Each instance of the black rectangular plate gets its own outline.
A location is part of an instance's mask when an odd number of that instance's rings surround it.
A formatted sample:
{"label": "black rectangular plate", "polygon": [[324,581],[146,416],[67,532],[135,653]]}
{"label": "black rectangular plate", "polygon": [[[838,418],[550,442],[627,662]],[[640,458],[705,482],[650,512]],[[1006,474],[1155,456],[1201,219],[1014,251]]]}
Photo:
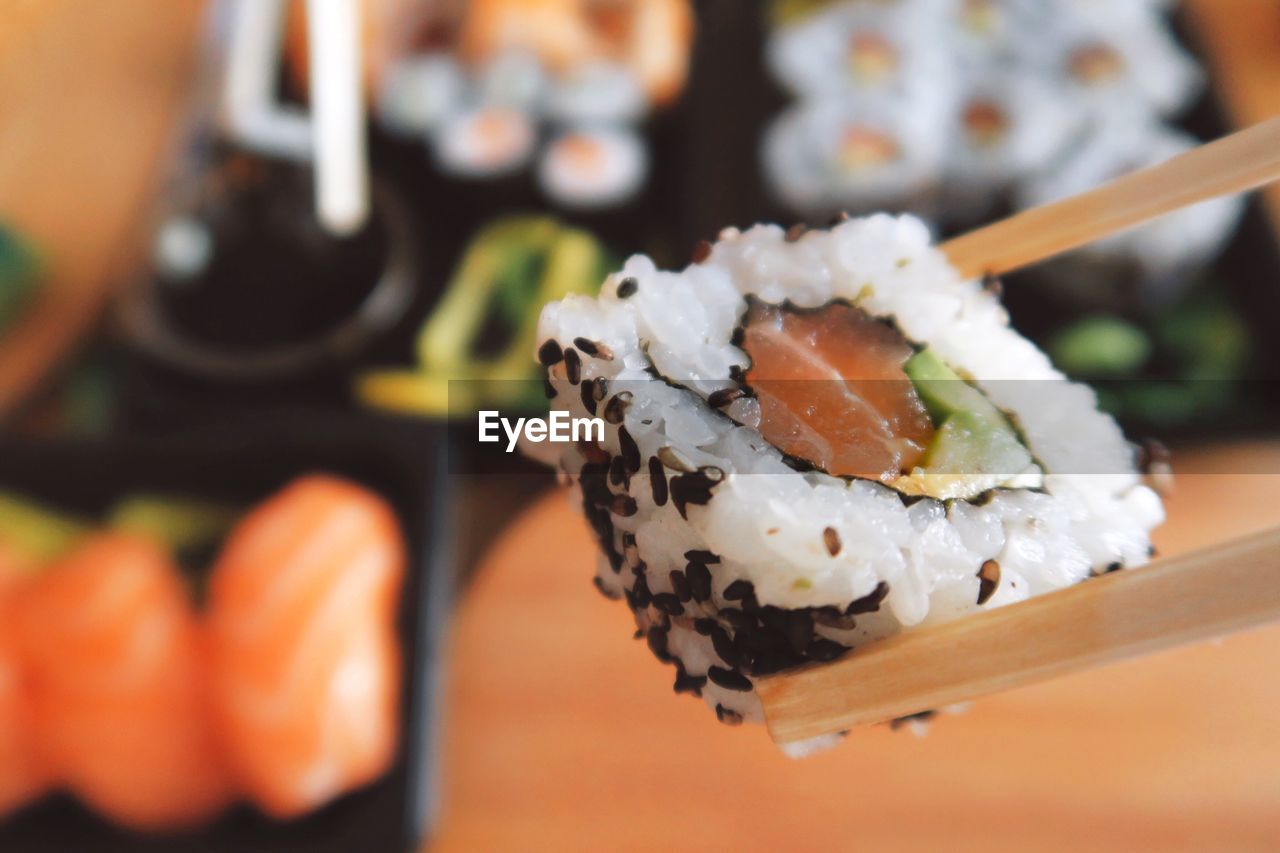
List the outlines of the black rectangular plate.
{"label": "black rectangular plate", "polygon": [[63,795],[49,796],[0,824],[0,851],[58,851],[289,851],[416,850],[428,829],[434,800],[438,753],[434,743],[442,629],[448,616],[453,576],[444,430],[426,424],[329,413],[323,418],[294,414],[221,421],[156,437],[73,443],[0,438],[0,489],[13,490],[66,510],[96,514],[126,493],[142,491],[178,494],[249,506],[275,492],[293,478],[312,472],[329,472],[365,485],[388,500],[399,516],[410,554],[400,622],[405,671],[400,749],[393,769],[384,778],[302,819],[282,823],[268,820],[246,806],[238,806],[207,827],[177,836],[147,837],[119,831]]}

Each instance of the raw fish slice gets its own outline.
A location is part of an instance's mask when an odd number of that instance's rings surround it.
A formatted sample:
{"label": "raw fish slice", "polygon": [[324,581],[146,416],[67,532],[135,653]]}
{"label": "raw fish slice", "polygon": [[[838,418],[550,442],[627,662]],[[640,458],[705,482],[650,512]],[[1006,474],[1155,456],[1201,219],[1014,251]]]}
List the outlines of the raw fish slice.
{"label": "raw fish slice", "polygon": [[748,312],[743,347],[753,361],[746,378],[760,401],[762,435],[782,451],[810,461],[833,475],[865,477],[890,482],[915,467],[934,431],[927,410],[902,367],[914,351],[896,330],[850,306],[836,302],[817,310],[799,310],[753,302]]}
{"label": "raw fish slice", "polygon": [[400,658],[395,627],[396,598],[403,576],[403,544],[392,510],[378,497],[354,485],[330,477],[314,476],[296,482],[249,514],[233,532],[216,566],[211,583],[210,635],[213,642],[216,704],[227,749],[242,787],[263,811],[281,819],[303,814],[382,775],[392,763],[398,738]]}
{"label": "raw fish slice", "polygon": [[22,593],[16,618],[24,655],[32,667],[39,743],[58,778],[91,807],[126,827],[143,830],[166,830],[195,825],[213,816],[230,801],[232,791],[207,714],[205,655],[196,616],[173,563],[160,547],[146,539],[115,533],[92,534],[68,556],[49,568]]}

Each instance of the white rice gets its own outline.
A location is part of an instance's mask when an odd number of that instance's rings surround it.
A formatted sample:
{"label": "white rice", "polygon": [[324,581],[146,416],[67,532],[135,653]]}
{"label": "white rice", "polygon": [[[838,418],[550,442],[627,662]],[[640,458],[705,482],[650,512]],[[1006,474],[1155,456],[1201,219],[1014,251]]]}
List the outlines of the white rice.
{"label": "white rice", "polygon": [[[638,623],[658,652],[681,668],[677,688],[696,689],[724,721],[760,720],[760,705],[742,677],[750,668],[719,653],[714,642],[751,642],[757,627],[736,627],[747,607],[739,584],[733,601],[724,596],[731,582],[749,581],[763,634],[770,623],[801,626],[795,655],[826,660],[834,647],[859,645],[917,625],[947,620],[1073,584],[1103,571],[1147,562],[1151,529],[1163,519],[1162,505],[1134,468],[1132,449],[1088,387],[1067,381],[1036,347],[1009,327],[1006,311],[977,281],[962,281],[930,242],[926,226],[915,218],[875,215],[789,241],[777,225],[725,230],[706,260],[678,272],[660,272],[648,258],[635,256],[607,281],[599,299],[574,295],[544,308],[537,341],[553,341],[582,361],[577,378],[564,360],[549,367],[553,408],[587,416],[581,384],[606,379],[609,388],[595,407],[611,420],[601,447],[565,445],[560,466],[581,485],[586,509],[603,547],[597,584],[609,596],[628,596]],[[1012,419],[1042,470],[1039,489],[999,488],[974,501],[909,500],[880,482],[795,471],[753,426],[760,417],[754,399],[740,398],[719,413],[706,402],[712,391],[735,386],[734,374],[749,361],[733,341],[748,297],[812,308],[840,298],[895,324],[912,343],[928,346]],[[676,600],[700,570],[704,565],[712,580],[709,600]],[[982,596],[978,573],[989,559],[999,563],[999,582]],[[660,471],[671,497],[659,502],[650,471]],[[604,480],[600,449],[625,481]],[[633,395],[625,413],[615,399],[623,390]],[[841,546],[832,554],[826,530],[837,534]],[[651,369],[678,386],[652,378]]]}

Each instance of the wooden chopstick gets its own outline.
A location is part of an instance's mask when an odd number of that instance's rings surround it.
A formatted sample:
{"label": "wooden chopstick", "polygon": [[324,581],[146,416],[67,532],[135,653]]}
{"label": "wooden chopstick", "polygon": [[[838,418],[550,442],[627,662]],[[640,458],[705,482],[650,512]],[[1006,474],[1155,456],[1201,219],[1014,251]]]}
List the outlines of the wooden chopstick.
{"label": "wooden chopstick", "polygon": [[904,716],[1118,660],[1224,634],[1280,619],[1280,526],[1226,544],[1093,579],[1061,591],[933,627],[911,630],[857,649],[838,660],[756,680],[756,688],[763,703],[769,732],[776,742],[792,741]]}
{"label": "wooden chopstick", "polygon": [[1159,164],[1119,178],[1093,190],[1028,210],[943,243],[941,249],[964,278],[1008,272],[1037,262],[1194,203],[1229,194],[1246,191],[1280,178],[1280,116],[1195,148]]}

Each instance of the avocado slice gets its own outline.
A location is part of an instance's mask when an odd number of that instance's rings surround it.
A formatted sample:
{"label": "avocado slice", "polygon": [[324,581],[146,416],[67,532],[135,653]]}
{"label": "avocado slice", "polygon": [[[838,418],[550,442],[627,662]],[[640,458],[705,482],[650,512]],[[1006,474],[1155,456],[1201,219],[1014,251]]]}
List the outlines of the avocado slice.
{"label": "avocado slice", "polygon": [[936,426],[937,430],[920,464],[926,474],[995,476],[1003,481],[1027,470],[1034,462],[1006,417],[978,390],[963,380],[932,351],[926,348],[904,363],[904,370],[912,381]]}

